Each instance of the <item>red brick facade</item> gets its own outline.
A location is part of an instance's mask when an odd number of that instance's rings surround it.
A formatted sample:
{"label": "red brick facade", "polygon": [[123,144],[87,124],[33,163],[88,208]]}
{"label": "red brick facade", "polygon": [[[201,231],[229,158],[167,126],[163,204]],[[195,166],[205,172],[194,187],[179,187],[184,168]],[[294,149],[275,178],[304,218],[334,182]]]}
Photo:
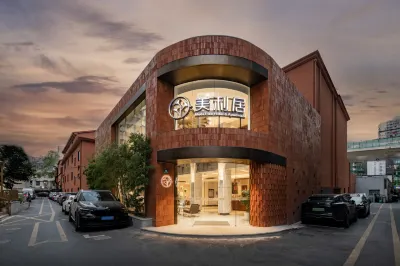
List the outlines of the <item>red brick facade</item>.
{"label": "red brick facade", "polygon": [[[147,216],[153,217],[155,226],[169,225],[174,223],[174,187],[166,189],[161,186],[160,179],[165,168],[174,177],[174,164],[157,163],[157,150],[195,146],[223,146],[255,148],[281,155],[287,159],[287,167],[251,162],[250,167],[251,199],[250,224],[257,226],[268,226],[286,224],[299,220],[301,203],[311,194],[319,192],[321,176],[321,119],[319,114],[303,96],[271,57],[259,48],[248,42],[237,38],[224,36],[203,36],[188,39],[174,44],[160,51],[152,60],[96,131],[96,150],[101,151],[103,147],[114,140],[115,130],[112,124],[120,112],[141,87],[145,84],[146,110],[146,131],[151,140],[153,151],[152,162],[155,167],[146,195],[146,206]],[[212,54],[236,56],[255,62],[268,70],[268,79],[250,88],[250,130],[221,128],[203,128],[174,130],[174,122],[168,113],[168,106],[174,95],[173,86],[157,78],[157,70],[170,62],[187,57]]]}
{"label": "red brick facade", "polygon": [[81,189],[88,189],[87,181],[84,172],[85,168],[93,157],[95,152],[95,131],[93,130],[91,131],[87,131],[73,132],[70,137],[63,151],[63,159],[59,162],[58,166],[59,176],[59,184],[61,187],[63,192],[77,192]]}

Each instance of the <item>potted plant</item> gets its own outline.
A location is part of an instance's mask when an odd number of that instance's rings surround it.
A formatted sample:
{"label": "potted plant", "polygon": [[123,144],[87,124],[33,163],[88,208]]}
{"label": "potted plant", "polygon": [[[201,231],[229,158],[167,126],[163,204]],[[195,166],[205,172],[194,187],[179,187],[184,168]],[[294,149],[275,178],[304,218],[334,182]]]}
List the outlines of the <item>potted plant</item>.
{"label": "potted plant", "polygon": [[242,198],[241,203],[245,206],[246,210],[244,214],[244,218],[245,220],[249,220],[250,203],[250,191],[248,190],[243,190],[241,193],[243,200]]}

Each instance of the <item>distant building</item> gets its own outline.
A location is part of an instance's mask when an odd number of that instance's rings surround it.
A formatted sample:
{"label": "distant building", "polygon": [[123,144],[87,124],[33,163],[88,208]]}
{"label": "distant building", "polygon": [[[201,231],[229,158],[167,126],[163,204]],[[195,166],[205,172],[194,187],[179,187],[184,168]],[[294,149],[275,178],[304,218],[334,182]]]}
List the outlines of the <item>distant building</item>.
{"label": "distant building", "polygon": [[64,192],[76,192],[82,189],[88,189],[86,178],[84,174],[85,167],[88,165],[89,161],[93,156],[95,152],[95,129],[90,131],[85,131],[73,132],[69,138],[67,143],[62,152],[63,154],[63,159],[58,164],[58,184]]}
{"label": "distant building", "polygon": [[43,164],[43,158],[45,157],[30,157],[30,160],[32,164],[36,167],[36,173],[35,177],[30,180],[30,187],[34,188],[35,189],[41,189],[50,190],[55,188],[55,185],[54,176],[49,176],[45,174],[44,174],[39,170]]}
{"label": "distant building", "polygon": [[379,128],[378,133],[380,139],[385,138],[389,138],[400,137],[400,116],[398,116],[390,120],[379,124]]}
{"label": "distant building", "polygon": [[379,135],[379,139],[352,142],[348,142],[347,147],[348,157],[350,164],[350,169],[352,173],[358,177],[365,176],[373,176],[377,177],[381,176],[385,176],[391,180],[394,188],[396,189],[400,189],[400,117],[396,117],[395,119],[380,124],[378,129]]}

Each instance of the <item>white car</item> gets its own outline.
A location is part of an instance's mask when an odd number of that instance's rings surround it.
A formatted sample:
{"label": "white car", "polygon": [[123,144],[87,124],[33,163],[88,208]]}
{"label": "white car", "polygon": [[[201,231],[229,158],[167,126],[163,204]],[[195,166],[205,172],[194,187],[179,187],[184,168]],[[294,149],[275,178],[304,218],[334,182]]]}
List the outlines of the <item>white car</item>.
{"label": "white car", "polygon": [[62,207],[62,211],[63,213],[68,214],[70,210],[71,202],[74,200],[75,196],[76,195],[69,195],[67,199],[63,202]]}

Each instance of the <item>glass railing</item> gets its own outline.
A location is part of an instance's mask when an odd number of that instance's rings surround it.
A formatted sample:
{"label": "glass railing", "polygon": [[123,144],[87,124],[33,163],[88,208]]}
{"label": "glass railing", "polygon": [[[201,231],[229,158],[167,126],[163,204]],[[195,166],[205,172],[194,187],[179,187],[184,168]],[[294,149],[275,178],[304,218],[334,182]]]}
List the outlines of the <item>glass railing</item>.
{"label": "glass railing", "polygon": [[397,138],[376,139],[363,141],[355,142],[348,142],[347,145],[347,150],[349,151],[356,150],[369,149],[390,148],[399,148],[400,146],[400,137],[395,137]]}

